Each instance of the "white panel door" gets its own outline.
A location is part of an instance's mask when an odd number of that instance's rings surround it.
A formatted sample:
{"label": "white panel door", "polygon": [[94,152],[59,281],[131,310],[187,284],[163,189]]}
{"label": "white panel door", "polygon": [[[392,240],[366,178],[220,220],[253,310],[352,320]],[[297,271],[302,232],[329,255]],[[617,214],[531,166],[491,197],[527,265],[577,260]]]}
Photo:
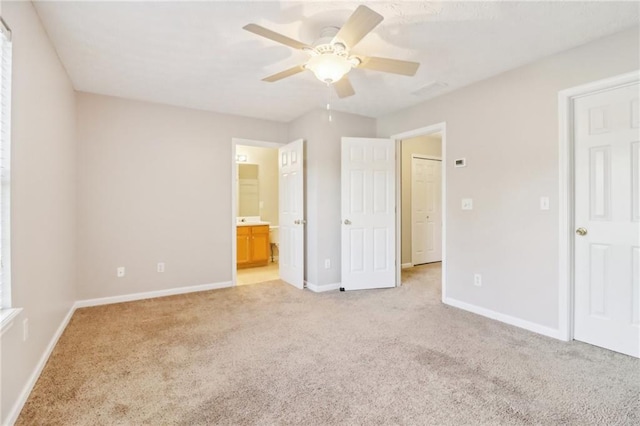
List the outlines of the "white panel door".
{"label": "white panel door", "polygon": [[640,190],[639,164],[640,160],[640,137],[638,101],[639,84],[628,86],[576,99],[574,107],[575,125],[575,273],[575,308],[574,335],[575,339],[637,357],[640,357],[640,287],[639,283],[640,243],[639,210]]}
{"label": "white panel door", "polygon": [[395,230],[395,142],[388,139],[346,138],[342,139],[341,196],[342,220],[342,287],[346,290],[368,289],[390,287],[396,286]]}
{"label": "white panel door", "polygon": [[298,288],[302,289],[304,285],[304,216],[304,141],[299,139],[279,149],[279,273],[282,280]]}
{"label": "white panel door", "polygon": [[413,157],[411,169],[412,179],[411,187],[412,233],[412,263],[415,265],[434,262],[440,262],[442,258],[442,222],[441,179],[441,160]]}

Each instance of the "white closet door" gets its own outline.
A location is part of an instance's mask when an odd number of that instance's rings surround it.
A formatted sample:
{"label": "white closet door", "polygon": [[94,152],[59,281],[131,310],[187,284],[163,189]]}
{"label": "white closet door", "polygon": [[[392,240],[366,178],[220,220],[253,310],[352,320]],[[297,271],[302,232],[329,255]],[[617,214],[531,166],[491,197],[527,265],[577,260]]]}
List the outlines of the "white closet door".
{"label": "white closet door", "polygon": [[640,357],[640,226],[640,178],[639,174],[640,152],[640,113],[638,105],[639,85],[634,85],[607,91],[577,99],[575,103],[575,202],[575,310],[574,333],[575,339],[637,357]]}

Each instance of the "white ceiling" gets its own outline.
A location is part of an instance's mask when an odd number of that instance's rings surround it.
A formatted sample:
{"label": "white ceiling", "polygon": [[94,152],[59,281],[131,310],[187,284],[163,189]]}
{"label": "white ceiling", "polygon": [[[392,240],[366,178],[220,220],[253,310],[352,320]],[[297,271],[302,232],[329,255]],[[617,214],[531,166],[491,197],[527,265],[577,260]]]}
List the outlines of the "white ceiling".
{"label": "white ceiling", "polygon": [[[256,23],[307,43],[312,43],[323,26],[341,26],[360,2],[345,1],[301,2],[258,2],[236,1],[194,2],[113,2],[36,2],[38,13],[76,89],[83,91],[287,122],[314,108],[323,107],[329,97],[329,90],[308,71],[274,83],[261,82],[262,78],[306,61],[306,54],[257,36],[242,29],[246,23]],[[377,117],[549,55],[638,24],[640,7],[638,2],[528,2],[370,1],[364,3],[385,17],[384,21],[356,46],[355,53],[421,62],[415,78],[357,69],[349,75],[357,95],[341,100],[332,97],[332,107],[337,110]],[[434,80],[448,84],[444,90],[412,94]]]}

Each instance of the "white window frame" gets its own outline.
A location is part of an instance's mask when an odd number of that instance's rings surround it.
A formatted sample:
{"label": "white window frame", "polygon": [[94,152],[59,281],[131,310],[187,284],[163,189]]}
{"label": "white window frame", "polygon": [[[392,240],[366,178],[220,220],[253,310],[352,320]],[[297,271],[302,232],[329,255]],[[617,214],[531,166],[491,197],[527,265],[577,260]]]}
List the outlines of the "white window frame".
{"label": "white window frame", "polygon": [[0,16],[0,335],[10,327],[12,320],[21,310],[13,307],[11,293],[10,229],[10,195],[11,135],[11,87],[12,53],[11,30]]}

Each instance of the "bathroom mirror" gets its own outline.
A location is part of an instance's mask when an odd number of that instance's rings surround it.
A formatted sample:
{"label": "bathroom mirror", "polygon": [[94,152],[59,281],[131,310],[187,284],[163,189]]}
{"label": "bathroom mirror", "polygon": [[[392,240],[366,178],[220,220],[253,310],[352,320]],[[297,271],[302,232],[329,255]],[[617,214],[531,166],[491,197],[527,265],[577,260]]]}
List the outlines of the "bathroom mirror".
{"label": "bathroom mirror", "polygon": [[259,166],[256,164],[238,164],[238,183],[237,187],[238,191],[238,206],[237,213],[239,217],[256,216],[260,216],[259,201],[259,180],[258,176]]}

